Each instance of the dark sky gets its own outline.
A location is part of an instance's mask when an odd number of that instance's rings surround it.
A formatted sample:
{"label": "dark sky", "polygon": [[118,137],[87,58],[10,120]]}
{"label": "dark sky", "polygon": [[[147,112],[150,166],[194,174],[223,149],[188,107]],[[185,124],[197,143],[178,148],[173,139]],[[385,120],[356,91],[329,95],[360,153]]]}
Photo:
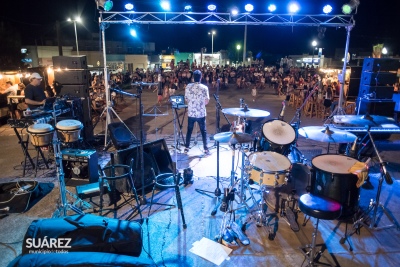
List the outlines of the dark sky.
{"label": "dark sky", "polygon": [[[84,21],[83,25],[78,25],[78,33],[79,39],[84,39],[92,32],[99,32],[98,23],[98,14],[94,0],[68,0],[64,1],[46,0],[35,1],[29,0],[14,1],[7,1],[7,8],[2,8],[0,12],[0,21],[5,22],[6,27],[11,27],[22,35],[23,44],[34,44],[35,40],[39,44],[43,39],[55,37],[55,21],[60,20],[63,38],[74,38],[74,30],[71,23],[66,22],[66,18],[79,13]],[[318,46],[324,48],[324,54],[332,56],[335,48],[344,48],[346,39],[346,29],[327,28],[324,39],[318,39],[316,27],[290,27],[248,26],[247,48],[257,54],[260,50],[267,53],[288,54],[311,53],[311,41],[317,38]],[[211,51],[211,39],[206,32],[216,30],[217,34],[214,38],[214,51],[231,48],[237,43],[243,43],[244,31],[244,26],[220,26],[190,25],[148,25],[139,27],[138,32],[141,42],[156,42],[156,52],[173,47],[182,52],[198,52],[202,46]],[[383,42],[387,48],[395,54],[400,54],[400,30],[398,24],[398,8],[384,2],[398,3],[396,1],[361,0],[355,17],[356,27],[351,31],[350,48],[361,47],[372,50],[372,45]],[[350,0],[297,0],[301,6],[300,14],[320,14],[324,4],[329,3],[334,7],[333,14],[340,14],[342,5]],[[130,40],[127,25],[110,25],[106,32],[106,40]],[[173,11],[182,11],[184,4],[190,2],[196,11],[205,11],[208,0],[181,1],[171,0]],[[160,11],[158,1],[141,0],[133,2],[138,11]],[[227,3],[235,3],[243,12],[246,1],[217,0],[218,12],[227,12],[231,6]],[[255,8],[255,13],[262,13],[267,12],[267,1],[253,1]],[[114,0],[114,7],[111,11],[123,11],[123,5],[127,0]],[[289,1],[275,1],[279,7],[283,6],[275,13],[288,13],[284,8]]]}

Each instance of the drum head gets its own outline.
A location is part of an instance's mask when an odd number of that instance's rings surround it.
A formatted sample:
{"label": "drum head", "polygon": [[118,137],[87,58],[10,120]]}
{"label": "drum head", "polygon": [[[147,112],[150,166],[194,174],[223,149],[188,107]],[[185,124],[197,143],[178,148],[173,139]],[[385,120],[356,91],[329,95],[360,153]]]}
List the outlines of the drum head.
{"label": "drum head", "polygon": [[262,130],[264,137],[271,142],[275,144],[282,145],[284,145],[292,143],[295,139],[295,132],[292,126],[289,124],[283,121],[279,120],[270,120],[272,121],[268,121],[263,125]]}
{"label": "drum head", "polygon": [[332,155],[328,154],[326,155],[321,155],[317,156],[312,159],[312,165],[321,170],[332,173],[339,174],[350,174],[349,170],[354,164],[358,162],[356,159],[341,155]]}
{"label": "drum head", "polygon": [[284,156],[280,154],[275,152],[266,151],[264,152],[257,152],[253,153],[249,156],[249,160],[252,166],[254,166],[260,169],[264,172],[268,173],[269,172],[273,172],[273,173],[287,170],[291,167],[291,162]]}
{"label": "drum head", "polygon": [[80,121],[76,120],[64,120],[62,121],[61,121],[56,124],[56,128],[59,130],[68,131],[81,129],[82,128],[82,124]]}
{"label": "drum head", "polygon": [[28,127],[27,133],[36,133],[40,134],[41,133],[45,133],[50,132],[54,130],[52,126],[49,124],[42,124],[38,123],[40,124],[34,124]]}

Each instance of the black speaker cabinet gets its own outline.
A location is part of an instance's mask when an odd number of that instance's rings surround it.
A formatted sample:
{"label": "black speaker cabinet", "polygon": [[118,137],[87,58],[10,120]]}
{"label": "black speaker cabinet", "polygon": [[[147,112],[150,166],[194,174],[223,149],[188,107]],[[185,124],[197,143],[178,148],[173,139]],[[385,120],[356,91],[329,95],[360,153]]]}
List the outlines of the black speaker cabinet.
{"label": "black speaker cabinet", "polygon": [[361,84],[366,85],[380,86],[393,85],[398,81],[397,74],[398,73],[390,72],[369,72],[365,71],[362,73],[361,80]]}
{"label": "black speaker cabinet", "polygon": [[[174,168],[174,164],[165,141],[163,138],[158,140],[146,143],[143,145],[144,177],[144,186],[146,187],[152,184],[154,177],[154,175],[158,175],[164,173],[173,173]],[[140,146],[137,146],[123,150],[119,150],[117,154],[117,162],[120,164],[129,165],[132,158],[134,161],[134,183],[137,190],[142,187],[141,175],[140,156]]]}
{"label": "black speaker cabinet", "polygon": [[359,97],[364,97],[364,95],[368,94],[372,94],[374,95],[373,98],[378,99],[392,99],[394,91],[394,87],[392,86],[376,86],[364,85],[360,85],[359,93]]}
{"label": "black speaker cabinet", "polygon": [[88,96],[87,98],[81,99],[81,107],[79,116],[80,120],[83,124],[84,128],[83,129],[83,137],[86,142],[90,142],[94,140],[93,125],[91,118],[91,109],[90,100]]}
{"label": "black speaker cabinet", "polygon": [[379,115],[389,117],[393,117],[394,114],[395,102],[390,100],[378,100],[366,99],[358,98],[357,101],[357,115],[363,115],[369,113],[367,114],[374,115]]}
{"label": "black speaker cabinet", "polygon": [[400,60],[398,59],[384,58],[365,58],[363,64],[363,71],[374,72],[380,72],[393,71],[397,72],[400,67]]}
{"label": "black speaker cabinet", "polygon": [[56,69],[60,68],[61,69],[88,69],[86,56],[54,56],[52,57],[53,61],[53,68]]}
{"label": "black speaker cabinet", "polygon": [[64,96],[75,97],[89,98],[89,87],[86,85],[62,85],[60,95]]}
{"label": "black speaker cabinet", "polygon": [[356,79],[354,78],[358,79],[361,78],[362,68],[362,66],[352,66],[351,69],[350,75],[350,79]]}
{"label": "black speaker cabinet", "polygon": [[94,150],[67,149],[66,149],[62,149],[62,156],[63,168],[66,178],[83,179],[88,179],[90,183],[94,183],[98,182],[99,178],[98,169],[98,159],[97,152]]}
{"label": "black speaker cabinet", "polygon": [[353,97],[357,97],[359,95],[360,79],[361,78],[351,78],[349,82],[349,86],[347,94],[347,96]]}
{"label": "black speaker cabinet", "polygon": [[114,146],[117,149],[123,149],[128,147],[138,141],[137,140],[136,137],[130,132],[126,125],[125,125],[121,122],[116,122],[114,123],[110,123],[108,126],[110,136]]}
{"label": "black speaker cabinet", "polygon": [[84,85],[89,86],[91,75],[89,70],[63,70],[57,71],[57,69],[54,73],[54,79],[62,85]]}

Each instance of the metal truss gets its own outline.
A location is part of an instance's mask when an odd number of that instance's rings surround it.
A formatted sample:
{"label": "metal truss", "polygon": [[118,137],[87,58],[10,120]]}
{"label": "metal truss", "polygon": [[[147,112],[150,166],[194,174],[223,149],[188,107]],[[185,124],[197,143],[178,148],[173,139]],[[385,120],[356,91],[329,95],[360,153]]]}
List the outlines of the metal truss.
{"label": "metal truss", "polygon": [[355,25],[355,21],[352,15],[328,15],[322,14],[312,15],[290,14],[282,14],[262,13],[258,14],[248,13],[242,13],[234,16],[230,13],[205,12],[201,13],[191,12],[192,13],[184,12],[111,12],[101,11],[100,23],[107,24],[161,24],[165,25],[170,24],[187,24],[232,25],[254,25],[277,26],[311,26],[334,27],[342,27],[351,28]]}

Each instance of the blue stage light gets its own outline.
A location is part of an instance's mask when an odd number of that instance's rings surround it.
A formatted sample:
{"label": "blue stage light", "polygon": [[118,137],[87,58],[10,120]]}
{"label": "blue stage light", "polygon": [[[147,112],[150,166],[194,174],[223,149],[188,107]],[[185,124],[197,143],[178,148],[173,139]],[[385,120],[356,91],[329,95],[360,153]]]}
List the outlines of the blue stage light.
{"label": "blue stage light", "polygon": [[233,8],[231,11],[231,14],[234,16],[238,15],[239,11],[237,8]]}
{"label": "blue stage light", "polygon": [[326,15],[327,14],[331,13],[333,9],[331,5],[326,5],[323,7],[323,11]]}
{"label": "blue stage light", "polygon": [[207,5],[209,6],[207,7],[209,11],[213,12],[216,11],[216,5],[213,4],[209,4],[211,5]]}
{"label": "blue stage light", "polygon": [[171,9],[171,6],[169,1],[163,0],[160,4],[163,10],[168,11]]}
{"label": "blue stage light", "polygon": [[132,3],[126,3],[128,4],[124,4],[126,5],[124,6],[126,10],[130,11],[133,10],[134,6]]}
{"label": "blue stage light", "polygon": [[135,37],[136,38],[137,37],[137,33],[135,29],[131,28],[130,31],[131,36]]}
{"label": "blue stage light", "polygon": [[248,12],[252,12],[254,10],[254,6],[251,4],[246,4],[245,6],[245,10]]}
{"label": "blue stage light", "polygon": [[275,4],[271,4],[268,6],[268,10],[271,12],[277,11],[276,10],[277,8]]}
{"label": "blue stage light", "polygon": [[289,13],[296,13],[298,12],[300,8],[298,3],[294,2],[293,2],[289,3],[289,5],[288,10],[289,8]]}
{"label": "blue stage light", "polygon": [[184,7],[184,11],[187,12],[191,12],[192,10],[192,6],[191,5],[187,5]]}

